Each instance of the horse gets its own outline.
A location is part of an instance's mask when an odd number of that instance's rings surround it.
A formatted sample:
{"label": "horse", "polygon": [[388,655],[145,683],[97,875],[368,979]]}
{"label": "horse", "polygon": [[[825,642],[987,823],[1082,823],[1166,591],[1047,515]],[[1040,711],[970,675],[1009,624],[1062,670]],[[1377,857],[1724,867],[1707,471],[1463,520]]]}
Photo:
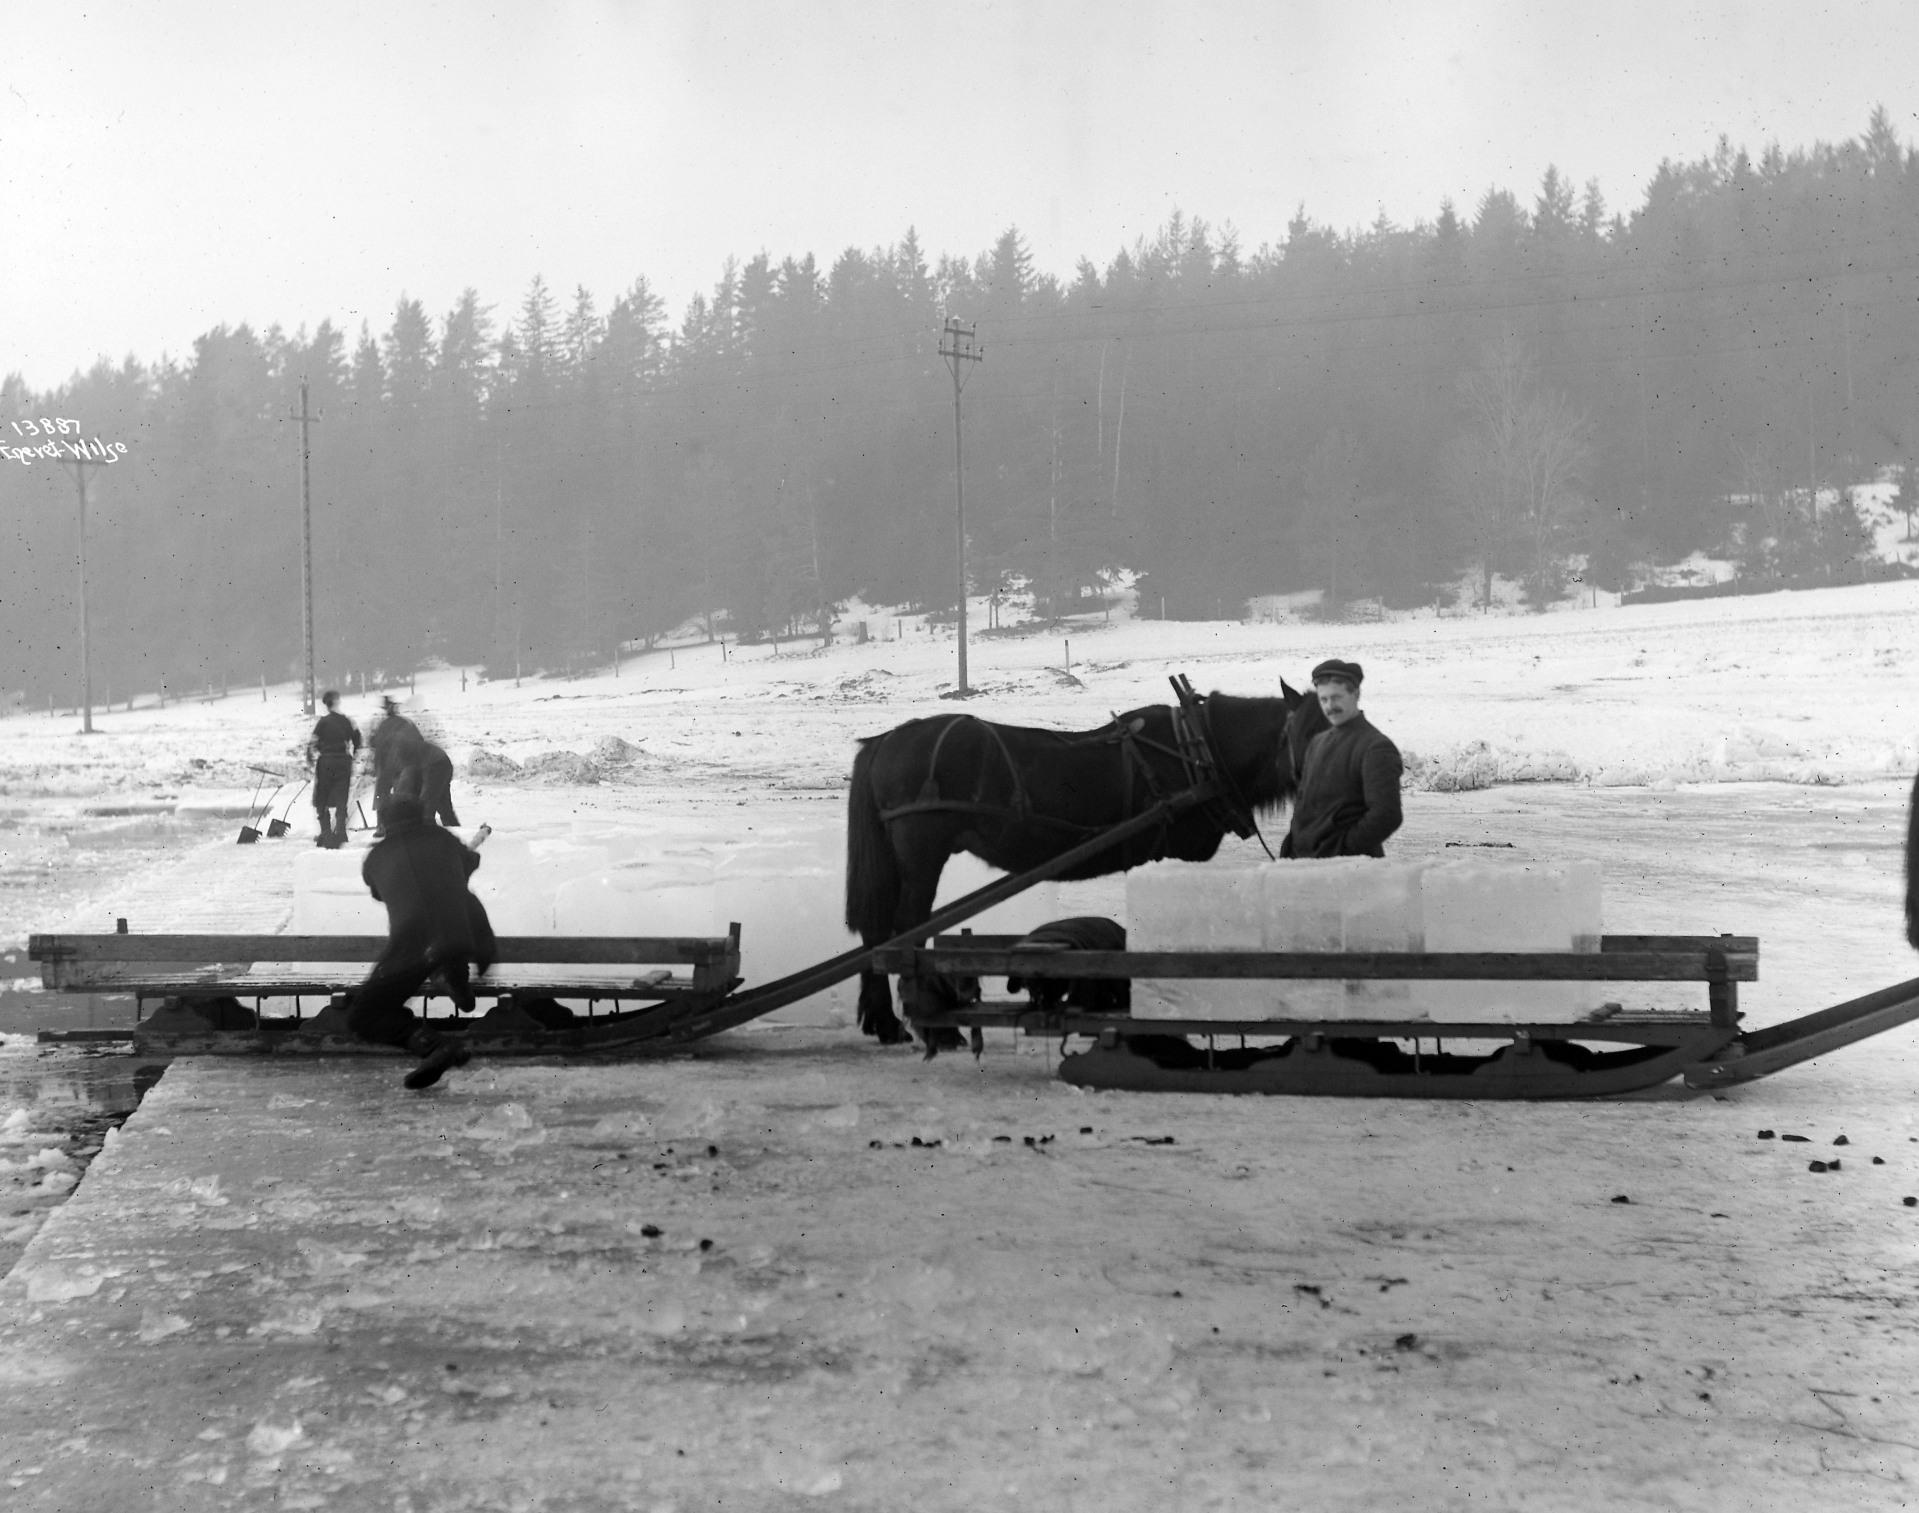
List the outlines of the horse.
{"label": "horse", "polygon": [[[1104,876],[1163,858],[1210,861],[1240,811],[1248,834],[1253,814],[1278,814],[1297,791],[1306,743],[1328,724],[1317,700],[1282,682],[1282,697],[1241,697],[1216,692],[1192,703],[1202,714],[1163,705],[1134,709],[1093,730],[1072,732],[997,724],[963,712],[918,718],[860,742],[850,776],[845,922],[869,948],[907,933],[930,917],[947,857],[963,851],[1011,874],[1030,870],[1207,778],[1231,800],[1193,805],[1057,874],[1068,881]],[[893,1009],[886,976],[869,971],[861,974],[859,1028],[885,1045],[910,1039]],[[1196,717],[1216,765],[1194,763]],[[950,1032],[928,1042],[928,1054],[958,1038]]]}

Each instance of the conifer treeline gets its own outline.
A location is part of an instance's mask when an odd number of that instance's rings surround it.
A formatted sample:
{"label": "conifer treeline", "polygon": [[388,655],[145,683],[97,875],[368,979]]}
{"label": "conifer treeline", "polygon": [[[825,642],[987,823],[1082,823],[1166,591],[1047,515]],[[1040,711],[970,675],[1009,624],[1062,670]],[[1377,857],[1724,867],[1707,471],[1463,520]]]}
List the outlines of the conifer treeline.
{"label": "conifer treeline", "polygon": [[[385,332],[209,330],[185,362],[103,364],[46,394],[0,385],[0,444],[34,445],[19,422],[65,417],[130,454],[89,474],[88,565],[95,696],[295,676],[301,646],[299,385],[310,386],[316,631],[322,675],[409,668],[430,657],[527,671],[602,663],[617,645],[710,613],[748,636],[808,624],[849,596],[937,608],[954,602],[953,393],[938,347],[944,317],[974,321],[985,354],[963,391],[966,508],[974,592],[1017,575],[1060,604],[1113,565],[1141,571],[1149,613],[1233,615],[1249,595],[1318,586],[1334,601],[1428,602],[1464,574],[1512,573],[1549,594],[1576,557],[1603,587],[1623,585],[1637,562],[1706,545],[1768,567],[1810,520],[1811,486],[1848,483],[1919,448],[1919,161],[1877,110],[1860,139],[1753,158],[1727,144],[1700,162],[1663,164],[1629,215],[1549,169],[1529,206],[1504,189],[1406,230],[1385,221],[1342,235],[1297,214],[1282,244],[1247,252],[1232,233],[1176,215],[1152,239],[1062,280],[1037,272],[1016,228],[980,258],[927,257],[910,229],[892,248],[732,264],[675,328],[643,277],[602,310],[585,288],[562,301],[538,281],[501,317],[471,289],[441,317],[402,296]],[[45,461],[0,463],[0,640],[15,668],[0,685],[69,699],[75,670],[75,480]]]}

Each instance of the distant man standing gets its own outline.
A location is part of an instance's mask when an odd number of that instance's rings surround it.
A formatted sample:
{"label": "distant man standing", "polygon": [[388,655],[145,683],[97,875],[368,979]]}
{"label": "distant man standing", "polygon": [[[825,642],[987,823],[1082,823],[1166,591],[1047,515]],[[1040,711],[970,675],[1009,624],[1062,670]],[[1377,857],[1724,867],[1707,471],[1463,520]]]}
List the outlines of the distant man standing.
{"label": "distant man standing", "polygon": [[1357,663],[1332,658],[1313,669],[1314,693],[1330,726],[1313,737],[1307,747],[1289,832],[1281,845],[1281,856],[1299,858],[1354,856],[1384,857],[1383,842],[1401,827],[1400,782],[1403,770],[1400,753],[1388,738],[1372,726],[1358,708],[1363,672]]}
{"label": "distant man standing", "polygon": [[337,709],[340,696],[337,690],[327,690],[321,698],[326,712],[316,724],[308,742],[307,755],[313,774],[313,801],[318,817],[319,833],[315,844],[332,849],[346,844],[347,816],[354,760],[361,747],[361,736],[354,723]]}

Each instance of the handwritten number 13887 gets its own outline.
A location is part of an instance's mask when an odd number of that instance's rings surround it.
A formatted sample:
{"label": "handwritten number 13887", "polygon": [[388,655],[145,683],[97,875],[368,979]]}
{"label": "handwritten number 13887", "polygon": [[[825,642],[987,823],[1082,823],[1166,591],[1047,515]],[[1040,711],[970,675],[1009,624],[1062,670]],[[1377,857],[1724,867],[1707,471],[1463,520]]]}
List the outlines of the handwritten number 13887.
{"label": "handwritten number 13887", "polygon": [[16,434],[30,437],[44,435],[51,436],[77,433],[80,429],[80,424],[76,419],[43,417],[37,420],[31,419],[9,421]]}

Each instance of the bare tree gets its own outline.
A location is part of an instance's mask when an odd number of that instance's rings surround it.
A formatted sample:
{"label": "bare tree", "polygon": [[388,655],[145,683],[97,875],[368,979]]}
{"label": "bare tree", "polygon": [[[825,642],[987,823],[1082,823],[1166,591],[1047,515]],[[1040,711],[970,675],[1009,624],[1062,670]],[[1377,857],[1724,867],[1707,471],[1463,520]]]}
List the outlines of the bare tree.
{"label": "bare tree", "polygon": [[1479,364],[1461,381],[1471,425],[1446,453],[1443,469],[1466,552],[1481,574],[1483,602],[1490,604],[1495,569],[1516,560],[1534,597],[1542,600],[1557,589],[1563,578],[1563,550],[1577,515],[1585,473],[1590,461],[1589,426],[1583,415],[1560,394],[1542,385],[1524,344],[1510,332],[1484,349]]}
{"label": "bare tree", "polygon": [[1361,492],[1361,452],[1352,434],[1333,430],[1321,438],[1306,465],[1300,508],[1302,558],[1322,583],[1327,607],[1335,610],[1358,592],[1365,502]]}

